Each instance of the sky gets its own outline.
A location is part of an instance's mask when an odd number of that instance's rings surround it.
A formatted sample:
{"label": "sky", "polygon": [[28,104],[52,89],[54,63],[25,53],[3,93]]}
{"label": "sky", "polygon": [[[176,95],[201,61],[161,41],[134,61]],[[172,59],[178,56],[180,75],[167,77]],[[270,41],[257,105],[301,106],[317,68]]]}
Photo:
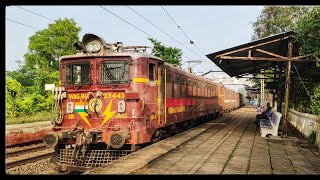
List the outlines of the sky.
{"label": "sky", "polygon": [[[212,53],[246,43],[250,41],[253,34],[252,24],[261,13],[263,6],[174,6],[151,6],[146,6],[44,6],[7,6],[5,14],[6,21],[5,26],[6,71],[18,70],[18,65],[17,60],[24,61],[23,55],[28,52],[29,38],[36,33],[36,31],[48,28],[48,24],[54,23],[53,20],[68,18],[72,18],[81,29],[79,35],[80,41],[85,33],[95,34],[105,39],[108,43],[123,42],[125,46],[143,45],[153,47],[151,42],[147,38],[151,36],[155,38],[167,46],[172,46],[181,49],[183,53],[182,60],[182,68],[187,69],[189,60],[201,60],[202,62],[194,66],[193,71],[200,73],[204,73],[210,70],[220,70],[212,61],[205,56]],[[207,77],[227,76],[226,74],[219,72],[207,74]],[[132,24],[146,33],[144,33],[127,23]],[[157,28],[145,20],[147,19],[159,28]],[[190,45],[190,38],[195,43]],[[145,18],[144,19],[133,11],[135,11]],[[117,16],[121,17],[124,21],[118,18]],[[109,13],[107,10],[111,11],[113,14]]]}

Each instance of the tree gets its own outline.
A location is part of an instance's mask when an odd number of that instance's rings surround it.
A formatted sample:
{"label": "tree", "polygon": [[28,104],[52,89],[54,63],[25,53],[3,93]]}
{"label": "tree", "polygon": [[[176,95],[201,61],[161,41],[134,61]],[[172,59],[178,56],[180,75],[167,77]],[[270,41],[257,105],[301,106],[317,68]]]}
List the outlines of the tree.
{"label": "tree", "polygon": [[264,7],[261,14],[253,24],[254,35],[252,36],[252,40],[255,40],[279,33],[288,31],[294,29],[295,29],[297,22],[305,15],[312,10],[312,7],[296,6],[267,6],[269,7]]}
{"label": "tree", "polygon": [[66,18],[63,20],[59,19],[55,21],[55,23],[49,25],[48,29],[37,31],[35,35],[34,35],[29,38],[29,51],[24,55],[27,67],[31,68],[35,68],[48,71],[49,72],[56,70],[58,70],[58,60],[60,56],[67,55],[75,54],[76,50],[73,46],[74,42],[79,42],[79,38],[78,34],[81,28],[76,26],[76,22],[72,19],[70,20]]}
{"label": "tree", "polygon": [[[19,60],[19,69],[16,71],[6,72],[8,79],[8,90],[6,90],[6,116],[14,117],[18,115],[34,114],[44,109],[44,101],[46,100],[46,110],[49,110],[52,102],[49,103],[49,98],[44,98],[48,94],[44,89],[44,83],[52,83],[57,84],[59,79],[58,67],[59,63],[58,60],[60,56],[75,54],[76,50],[73,46],[74,42],[79,42],[79,38],[78,34],[80,30],[76,25],[75,21],[65,18],[64,20],[58,19],[46,29],[38,31],[32,36],[29,39],[29,51],[24,55],[25,59],[25,63],[22,66]],[[19,90],[14,94],[18,94],[18,97],[12,95],[15,89]],[[21,88],[9,88],[12,87],[19,87],[18,85],[14,86],[12,85],[18,83]],[[52,94],[48,96],[52,98]]]}
{"label": "tree", "polygon": [[5,93],[6,99],[6,117],[14,117],[18,114],[17,113],[18,106],[16,102],[16,98],[22,87],[20,83],[17,81],[9,77],[6,77],[6,95]]}
{"label": "tree", "polygon": [[297,79],[298,80],[292,81],[290,83],[290,102],[289,106],[300,112],[302,112],[311,113],[310,108],[310,102],[311,104],[310,97],[310,93],[312,93],[312,90],[315,83],[314,83],[310,81],[305,81],[303,86],[301,81]]}
{"label": "tree", "polygon": [[310,107],[311,113],[316,115],[320,115],[320,84],[317,84],[314,88],[312,92],[314,93],[311,96],[311,103]]}
{"label": "tree", "polygon": [[148,38],[153,44],[154,45],[153,52],[154,55],[161,58],[162,59],[166,62],[171,64],[175,64],[180,66],[181,64],[181,58],[182,54],[181,49],[180,49],[173,47],[166,47],[163,45],[158,41],[152,38]]}
{"label": "tree", "polygon": [[296,30],[295,40],[299,43],[300,47],[299,52],[302,55],[306,55],[311,54],[311,56],[307,56],[307,58],[315,59],[317,63],[316,63],[319,68],[320,66],[320,7],[316,7],[308,14],[302,18],[300,22],[298,22]]}
{"label": "tree", "polygon": [[20,61],[18,61],[19,65],[19,69],[15,71],[6,71],[6,75],[11,78],[17,80],[21,85],[25,87],[26,86],[33,86],[35,82],[34,81],[37,75],[34,69],[30,68],[24,65],[20,65],[23,63]]}
{"label": "tree", "polygon": [[[298,41],[301,47],[300,50],[300,55],[304,55],[313,54],[313,56],[306,56],[320,59],[319,58],[320,53],[319,52],[320,43],[319,36],[320,32],[319,19],[320,19],[319,12],[319,7],[288,6],[274,7],[270,6],[264,8],[261,14],[253,24],[254,35],[252,36],[252,40],[254,40],[294,29],[297,33],[295,35],[295,41]],[[290,81],[290,93],[289,106],[301,112],[311,113],[315,114],[320,112],[316,110],[320,108],[319,99],[319,89],[315,88],[320,83],[314,82],[305,83],[305,88],[301,81]],[[305,89],[309,89],[307,93]]]}

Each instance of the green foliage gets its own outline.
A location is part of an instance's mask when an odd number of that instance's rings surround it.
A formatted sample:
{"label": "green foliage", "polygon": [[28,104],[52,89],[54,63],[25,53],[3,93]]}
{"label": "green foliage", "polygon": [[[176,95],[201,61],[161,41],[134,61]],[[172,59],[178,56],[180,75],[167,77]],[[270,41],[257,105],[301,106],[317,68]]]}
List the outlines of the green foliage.
{"label": "green foliage", "polygon": [[29,114],[33,114],[35,112],[33,106],[32,107],[33,103],[33,97],[29,96],[25,96],[27,97],[24,97],[18,100],[17,102],[19,105],[19,113],[20,115]]}
{"label": "green foliage", "polygon": [[[295,41],[299,42],[300,47],[299,51],[300,55],[304,55],[311,59],[316,60],[316,64],[318,69],[320,70],[320,7],[315,7],[312,11],[303,17],[297,24],[295,37]],[[315,82],[310,85],[306,88],[311,92],[306,96],[303,94],[296,94],[302,99],[308,97],[307,103],[305,105],[301,99],[298,103],[306,107],[305,113],[306,112],[318,115],[320,114],[320,86],[319,82]]]}
{"label": "green foliage", "polygon": [[320,115],[320,85],[318,82],[306,81],[304,82],[305,88],[302,84],[300,80],[298,81],[291,81],[290,86],[290,93],[289,104],[290,108],[293,108],[298,111],[317,115]]}
{"label": "green foliage", "polygon": [[29,39],[29,51],[24,55],[26,62],[27,67],[32,67],[39,68],[43,70],[51,71],[54,70],[58,70],[58,66],[59,64],[58,60],[60,56],[74,54],[76,53],[76,49],[73,47],[73,43],[79,41],[78,34],[81,28],[77,27],[75,21],[72,19],[70,20],[66,18],[63,20],[60,19],[56,20],[54,24],[49,24],[49,28],[43,30],[37,31],[35,35],[31,36]]}
{"label": "green foliage", "polygon": [[173,47],[166,47],[159,42],[152,38],[147,38],[154,44],[153,53],[154,55],[161,58],[162,59],[166,62],[172,64],[181,65],[181,58],[182,54],[181,49],[180,49]]}
{"label": "green foliage", "polygon": [[[320,8],[318,7],[288,6],[269,6],[264,8],[261,14],[253,24],[254,35],[252,36],[252,40],[254,40],[294,29],[296,30],[295,40],[300,44],[300,55],[307,55],[311,54],[311,56],[306,56],[318,60],[317,66],[320,66],[319,60],[320,54]],[[290,81],[290,87],[289,106],[300,112],[319,114],[320,108],[320,98],[319,100],[320,93],[318,87],[320,82],[303,82],[309,92],[307,93],[301,81]],[[258,80],[253,80],[256,84],[258,87]],[[299,79],[296,76],[295,79]]]}
{"label": "green foliage", "polygon": [[33,114],[35,113],[43,110],[43,106],[44,96],[39,94],[35,94],[35,93],[25,97],[21,98],[19,102],[18,100],[20,107],[20,113],[23,114]]}
{"label": "green foliage", "polygon": [[[307,92],[300,80],[295,80],[297,81],[291,81],[290,86],[289,107],[294,109],[300,112],[303,112],[310,113],[310,98],[309,94],[310,92]],[[312,89],[314,83],[310,82],[304,82],[304,84],[306,87],[308,91],[310,91],[310,89]],[[291,78],[293,78],[292,76]]]}
{"label": "green foliage", "polygon": [[20,65],[19,70],[15,71],[7,71],[6,74],[7,76],[12,78],[18,81],[23,86],[30,86],[34,85],[34,80],[36,76],[36,74],[34,70],[29,68],[26,66],[21,66]]}
{"label": "green foliage", "polygon": [[45,84],[55,84],[57,85],[59,81],[59,72],[58,70],[52,71],[54,72],[49,73],[46,71],[41,71],[39,68],[37,71],[37,77],[35,79],[35,86],[37,87],[36,92],[43,95],[45,92],[44,90]]}
{"label": "green foliage", "polygon": [[15,80],[10,78],[11,77],[7,77],[6,80],[6,91],[7,91],[9,96],[11,96],[14,100],[15,98],[16,97],[18,92],[20,92],[22,86],[21,85],[18,81]]}
{"label": "green foliage", "polygon": [[50,121],[52,116],[51,117],[51,112],[45,111],[41,111],[43,112],[39,112],[33,115],[27,115],[19,117],[11,118],[6,118],[6,125],[12,124],[16,124],[29,123],[43,121]]}
{"label": "green foliage", "polygon": [[312,7],[294,6],[267,6],[263,9],[261,14],[253,24],[254,35],[252,36],[252,40],[255,40],[279,33],[284,32],[291,30],[295,28],[297,22],[306,14],[311,11]]}
{"label": "green foliage", "polygon": [[311,131],[313,132],[309,135],[308,139],[309,138],[312,144],[314,144],[316,140],[316,131]]}
{"label": "green foliage", "polygon": [[[36,114],[44,110],[51,111],[52,101],[52,93],[44,90],[46,84],[58,84],[59,78],[58,66],[59,64],[58,60],[60,56],[73,54],[77,53],[72,43],[79,41],[78,33],[80,29],[72,19],[70,20],[65,18],[64,20],[58,19],[46,29],[37,32],[29,38],[29,51],[24,55],[25,59],[25,64],[21,65],[20,61],[18,71],[6,72],[6,117],[12,117],[30,115]],[[22,120],[19,122],[27,122],[27,118],[26,120]]]}
{"label": "green foliage", "polygon": [[[51,92],[44,91],[44,83],[51,83],[58,84],[58,71],[56,71],[49,73],[45,71],[41,71],[40,69],[36,69],[26,70],[30,68],[25,67],[27,66],[22,66],[18,71],[7,72],[7,76],[6,80],[7,88],[6,94],[10,93],[6,98],[6,117],[13,117],[34,114],[43,110],[44,108],[44,96],[48,96],[45,103],[46,105],[45,110],[50,111],[52,103],[52,97]],[[16,79],[25,84],[22,86],[18,81],[11,79],[11,77]],[[11,83],[15,81],[15,84]]]}
{"label": "green foliage", "polygon": [[311,113],[316,115],[320,115],[320,84],[319,84],[312,89],[312,93],[310,97],[311,101],[310,108]]}
{"label": "green foliage", "polygon": [[301,20],[297,25],[295,39],[299,42],[300,46],[299,50],[301,55],[306,55],[311,54],[311,56],[307,56],[308,58],[315,59],[317,63],[317,66],[320,67],[320,7],[316,7],[308,14],[303,18]]}
{"label": "green foliage", "polygon": [[11,77],[6,77],[6,113],[6,117],[16,117],[17,115],[18,106],[16,102],[16,98],[18,95],[22,87],[20,83],[19,82],[15,80],[10,78]]}

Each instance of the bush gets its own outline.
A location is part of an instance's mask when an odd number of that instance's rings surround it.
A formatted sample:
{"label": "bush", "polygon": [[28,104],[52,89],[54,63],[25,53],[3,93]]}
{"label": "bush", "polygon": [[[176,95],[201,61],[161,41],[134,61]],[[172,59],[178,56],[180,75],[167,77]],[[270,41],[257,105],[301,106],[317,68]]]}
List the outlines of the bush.
{"label": "bush", "polygon": [[6,77],[6,95],[5,93],[6,99],[6,110],[5,108],[6,113],[6,117],[16,117],[17,115],[18,106],[16,101],[16,97],[18,96],[20,91],[22,87],[20,83],[17,81],[8,77]]}
{"label": "bush", "polygon": [[316,115],[320,115],[320,84],[318,84],[318,85],[314,87],[312,93],[310,97],[311,101],[310,107],[311,113]]}
{"label": "bush", "polygon": [[21,117],[11,118],[6,118],[6,125],[13,124],[29,123],[43,121],[50,121],[52,116],[51,112],[43,111],[44,112],[39,112],[33,115],[26,115]]}
{"label": "bush", "polygon": [[313,131],[312,132],[309,136],[310,141],[314,144],[316,140],[316,133],[317,132]]}

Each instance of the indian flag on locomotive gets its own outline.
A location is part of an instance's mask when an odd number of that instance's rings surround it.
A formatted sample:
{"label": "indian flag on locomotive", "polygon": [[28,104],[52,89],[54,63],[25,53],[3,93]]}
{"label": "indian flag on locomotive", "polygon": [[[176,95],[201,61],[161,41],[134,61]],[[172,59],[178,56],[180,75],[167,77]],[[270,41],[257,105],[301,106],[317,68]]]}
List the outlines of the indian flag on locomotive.
{"label": "indian flag on locomotive", "polygon": [[75,112],[77,112],[83,120],[87,123],[90,128],[91,126],[91,125],[87,118],[88,116],[87,112],[83,109],[86,109],[88,112],[88,105],[85,105],[84,107],[85,102],[75,102]]}

